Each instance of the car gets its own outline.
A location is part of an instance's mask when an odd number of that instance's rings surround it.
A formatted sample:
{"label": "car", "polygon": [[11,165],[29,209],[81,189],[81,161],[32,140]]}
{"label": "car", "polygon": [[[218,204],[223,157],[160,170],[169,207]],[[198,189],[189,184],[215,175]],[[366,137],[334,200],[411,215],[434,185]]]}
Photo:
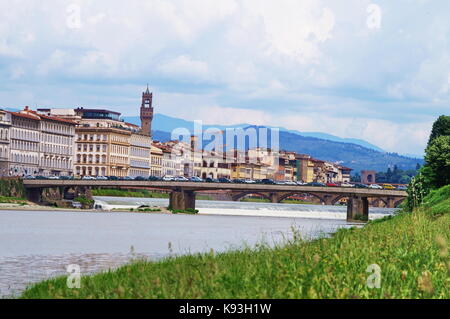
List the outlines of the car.
{"label": "car", "polygon": [[180,182],[185,182],[189,181],[189,179],[183,176],[177,176],[179,177],[175,177],[174,180]]}
{"label": "car", "polygon": [[245,183],[245,181],[241,179],[235,179],[231,181],[236,184],[240,184]]}
{"label": "car", "polygon": [[37,178],[31,175],[27,175],[29,176],[25,176],[24,179],[28,180],[32,180]]}
{"label": "car", "polygon": [[219,178],[218,181],[220,183],[232,183],[230,182],[232,181],[227,178]]}
{"label": "car", "polygon": [[372,184],[367,188],[374,189],[382,189],[382,186],[381,186],[377,184]]}
{"label": "car", "polygon": [[326,183],[326,186],[329,187],[338,187],[338,185],[334,183],[330,182]]}
{"label": "car", "polygon": [[84,176],[83,175],[82,180],[95,180],[95,178],[91,176]]}
{"label": "car", "polygon": [[170,176],[164,176],[162,179],[162,180],[167,182],[168,181],[174,181],[174,177]]}
{"label": "car", "polygon": [[297,180],[296,185],[301,186],[303,186],[307,184],[308,183],[304,183],[303,181],[298,181]]}
{"label": "car", "polygon": [[404,191],[408,190],[408,187],[404,185],[400,185],[395,188],[398,190],[403,190]]}
{"label": "car", "polygon": [[98,176],[97,175],[96,180],[108,180],[108,178],[104,176]]}
{"label": "car", "polygon": [[340,184],[341,187],[352,188],[354,187],[354,184],[351,184],[347,182],[344,182]]}
{"label": "car", "polygon": [[146,181],[147,179],[147,178],[142,176],[138,176],[133,179],[136,181]]}
{"label": "car", "polygon": [[154,176],[149,176],[148,180],[151,181],[161,181],[162,179],[160,177]]}
{"label": "car", "polygon": [[210,177],[207,177],[205,180],[205,182],[210,183],[217,183],[218,181],[217,180]]}
{"label": "car", "polygon": [[263,184],[269,185],[273,185],[276,183],[271,179],[262,179],[261,182]]}
{"label": "car", "polygon": [[125,176],[121,178],[122,180],[129,181],[133,180],[133,178],[129,176]]}
{"label": "car", "polygon": [[48,179],[51,180],[59,180],[59,177],[57,176],[49,176]]}
{"label": "car", "polygon": [[309,182],[311,183],[307,183],[306,186],[321,187],[325,187],[327,186],[323,183],[319,182]]}
{"label": "car", "polygon": [[255,181],[251,179],[245,179],[243,182],[243,183],[248,184],[256,184],[256,181]]}
{"label": "car", "polygon": [[72,180],[75,178],[72,176],[60,176],[59,179],[62,180]]}
{"label": "car", "polygon": [[287,185],[296,186],[297,185],[296,182],[292,181],[287,181],[283,184]]}
{"label": "car", "polygon": [[194,182],[203,182],[203,178],[202,180],[201,178],[196,176],[193,176],[189,178],[189,181]]}
{"label": "car", "polygon": [[355,188],[368,188],[368,185],[359,183],[357,184],[355,184]]}
{"label": "car", "polygon": [[384,184],[383,187],[383,189],[391,190],[395,190],[396,189],[393,185],[389,184]]}
{"label": "car", "polygon": [[116,181],[120,179],[116,176],[110,176],[106,178],[109,180]]}

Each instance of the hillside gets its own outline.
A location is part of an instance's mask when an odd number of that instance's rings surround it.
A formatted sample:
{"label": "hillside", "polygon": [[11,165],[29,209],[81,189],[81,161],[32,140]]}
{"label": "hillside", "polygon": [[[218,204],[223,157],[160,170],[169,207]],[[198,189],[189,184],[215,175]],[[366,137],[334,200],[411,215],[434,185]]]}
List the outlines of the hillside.
{"label": "hillside", "polygon": [[[177,128],[186,128],[193,133],[194,129],[194,124],[193,122],[157,113],[154,115],[153,124],[153,131],[171,132]],[[278,128],[283,132],[293,133],[307,137],[313,137],[338,142],[357,144],[367,148],[383,152],[383,150],[377,146],[363,140],[354,138],[342,138],[330,134],[318,132],[302,132],[295,130],[289,130],[285,128]],[[219,125],[204,125],[203,128],[205,130],[213,127],[222,130],[229,128],[243,128],[251,126],[253,125],[243,123],[229,126]],[[125,122],[126,121],[140,126],[140,119],[137,115],[132,117],[124,117]]]}

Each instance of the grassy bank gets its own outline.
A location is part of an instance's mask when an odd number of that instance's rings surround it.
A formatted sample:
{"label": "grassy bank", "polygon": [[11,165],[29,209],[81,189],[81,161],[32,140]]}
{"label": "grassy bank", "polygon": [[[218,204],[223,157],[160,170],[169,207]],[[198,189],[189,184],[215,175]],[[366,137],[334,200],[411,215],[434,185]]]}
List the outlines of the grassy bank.
{"label": "grassy bank", "polygon": [[169,194],[156,192],[152,192],[144,189],[131,190],[111,189],[93,189],[92,192],[93,196],[102,196],[121,197],[125,197],[148,198],[169,198]]}
{"label": "grassy bank", "polygon": [[[156,263],[138,262],[126,266],[114,271],[81,278],[81,289],[66,289],[66,277],[39,283],[23,293],[22,298],[449,298],[449,284],[450,264],[448,250],[450,239],[450,203],[444,192],[450,192],[450,185],[446,190],[433,195],[434,201],[412,213],[404,213],[394,217],[369,223],[366,227],[340,230],[332,237],[307,242],[297,236],[283,246],[272,248],[262,245],[255,248],[224,253],[196,255],[171,258]],[[372,289],[367,287],[367,279],[371,274],[366,271],[369,265],[377,264],[381,269],[381,287]]]}
{"label": "grassy bank", "polygon": [[27,204],[27,200],[24,198],[11,197],[5,196],[0,196],[0,203],[10,203],[15,204],[26,205]]}
{"label": "grassy bank", "polygon": [[[99,196],[122,197],[146,198],[169,198],[170,195],[166,193],[154,192],[148,190],[142,189],[131,190],[111,189],[93,189],[92,192],[93,196]],[[204,195],[196,195],[197,200],[214,200],[210,196]]]}

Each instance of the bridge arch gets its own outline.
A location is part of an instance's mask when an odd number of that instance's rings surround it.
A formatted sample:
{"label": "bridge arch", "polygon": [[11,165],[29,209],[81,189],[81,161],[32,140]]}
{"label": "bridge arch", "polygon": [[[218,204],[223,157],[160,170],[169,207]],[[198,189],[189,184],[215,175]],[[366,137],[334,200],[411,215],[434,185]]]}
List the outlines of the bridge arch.
{"label": "bridge arch", "polygon": [[238,201],[244,197],[248,195],[253,195],[251,194],[259,195],[264,198],[270,201],[271,201],[271,199],[270,195],[266,194],[262,192],[248,191],[249,192],[244,192],[233,195],[232,198],[233,201]]}
{"label": "bridge arch", "polygon": [[326,204],[326,200],[322,197],[317,194],[313,193],[305,192],[293,192],[289,193],[283,194],[278,198],[278,203],[280,203],[290,197],[296,195],[304,195],[306,194],[315,197],[320,200],[322,204]]}

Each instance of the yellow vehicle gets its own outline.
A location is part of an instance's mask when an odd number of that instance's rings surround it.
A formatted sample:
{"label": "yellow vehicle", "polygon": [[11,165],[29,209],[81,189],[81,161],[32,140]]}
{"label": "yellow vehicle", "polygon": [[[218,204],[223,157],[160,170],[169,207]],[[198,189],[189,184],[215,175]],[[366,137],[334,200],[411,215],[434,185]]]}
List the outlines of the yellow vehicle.
{"label": "yellow vehicle", "polygon": [[384,184],[383,187],[383,189],[394,190],[396,189],[393,185],[389,184]]}

